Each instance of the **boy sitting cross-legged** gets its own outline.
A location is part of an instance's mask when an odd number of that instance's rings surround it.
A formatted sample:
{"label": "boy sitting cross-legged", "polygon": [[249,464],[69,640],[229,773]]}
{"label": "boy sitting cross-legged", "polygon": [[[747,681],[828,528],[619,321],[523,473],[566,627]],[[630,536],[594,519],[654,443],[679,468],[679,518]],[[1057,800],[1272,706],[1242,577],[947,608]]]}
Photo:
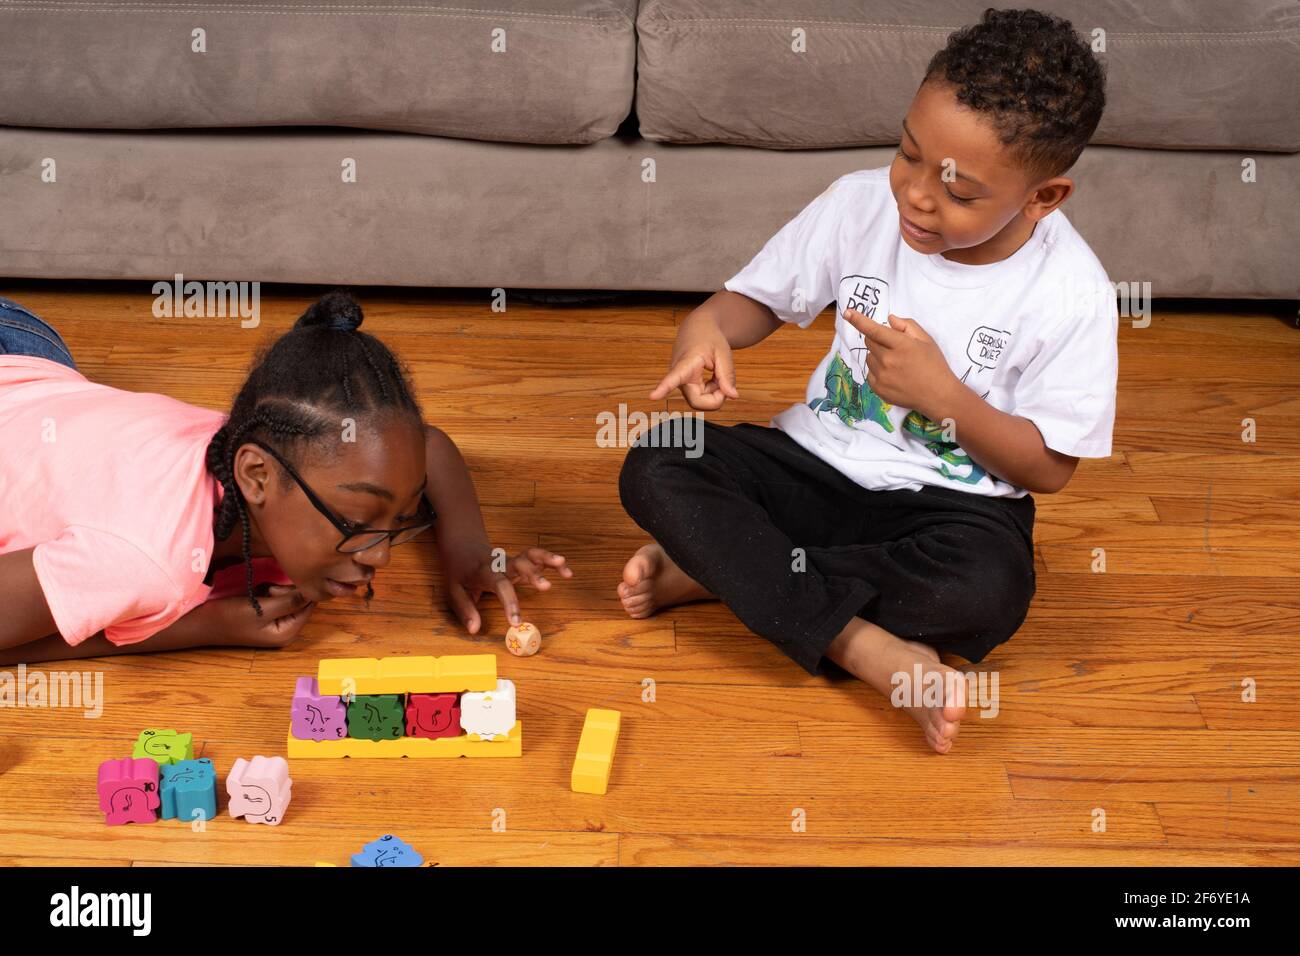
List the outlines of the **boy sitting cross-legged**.
{"label": "boy sitting cross-legged", "polygon": [[660,400],[679,387],[691,407],[709,412],[738,397],[731,350],[752,346],[788,322],[807,327],[830,302],[838,303],[834,342],[808,382],[806,400],[775,417],[773,427],[704,425],[702,454],[688,457],[664,434],[631,447],[619,481],[627,513],[655,539],[628,560],[618,592],[628,613],[637,618],[685,601],[719,598],[748,626],[815,674],[828,658],[888,697],[902,674],[947,688],[941,700],[904,700],[936,752],[949,751],[964,713],[966,687],[960,674],[940,662],[940,651],[977,663],[1020,628],[1035,591],[1032,494],[1065,488],[1080,457],[1109,457],[1115,406],[1118,316],[1112,288],[1097,259],[1059,209],[1078,187],[1066,176],[1097,127],[1104,105],[1104,73],[1090,49],[1065,20],[1028,10],[988,11],[979,23],[955,32],[932,61],[902,124],[900,147],[890,167],[852,172],[837,180],[774,236],[748,265],[682,323],[668,373],[649,397]]}

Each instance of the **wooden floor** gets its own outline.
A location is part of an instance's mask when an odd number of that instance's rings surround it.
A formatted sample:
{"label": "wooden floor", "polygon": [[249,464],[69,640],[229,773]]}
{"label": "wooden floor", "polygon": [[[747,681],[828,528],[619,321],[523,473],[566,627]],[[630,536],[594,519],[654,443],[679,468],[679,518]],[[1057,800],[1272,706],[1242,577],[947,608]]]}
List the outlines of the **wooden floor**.
{"label": "wooden floor", "polygon": [[[364,296],[367,329],[400,351],[413,370],[429,418],[456,439],[474,470],[493,543],[512,549],[538,543],[568,555],[576,577],[524,605],[547,638],[540,656],[522,661],[504,654],[500,608],[487,613],[489,638],[469,639],[443,609],[441,582],[429,550],[410,545],[379,578],[372,612],[344,601],[319,610],[296,646],[280,651],[222,650],[104,659],[105,710],[93,721],[72,710],[0,710],[0,864],[343,864],[366,841],[392,831],[439,864],[1300,864],[1300,333],[1275,313],[1158,311],[1148,329],[1121,328],[1121,380],[1114,457],[1084,462],[1065,493],[1038,497],[1036,601],[1022,630],[985,662],[1000,675],[1001,709],[995,720],[969,718],[951,755],[931,754],[914,723],[853,680],[812,679],[717,605],[696,605],[637,622],[623,616],[614,591],[623,561],[644,538],[620,508],[615,480],[625,451],[595,445],[597,412],[655,408],[645,397],[665,367],[676,325],[699,297],[646,296],[597,307],[541,307],[512,302],[506,315],[490,312],[485,294],[375,291]],[[273,829],[220,817],[199,834],[176,822],[107,828],[96,808],[95,771],[100,760],[127,755],[139,729],[162,725],[189,731],[223,778],[235,757],[282,752],[293,681],[323,657],[492,652],[519,690],[525,755],[519,760],[293,762],[293,801],[284,825]],[[154,391],[225,411],[256,344],[288,327],[310,298],[303,289],[263,289],[261,328],[244,331],[231,319],[154,320],[147,283],[74,287],[2,281],[0,295],[18,299],[61,329],[87,377],[119,388]],[[829,314],[805,333],[791,327],[738,358],[742,400],[713,421],[762,421],[796,399],[831,336]],[[571,794],[567,778],[586,708],[615,707],[625,716],[609,794]],[[1244,417],[1256,420],[1257,442],[1242,443]],[[1105,549],[1106,573],[1091,571],[1096,548]],[[643,679],[656,682],[655,702],[642,702]],[[806,814],[805,832],[792,831],[795,810]],[[1243,681],[1254,685],[1257,700],[1243,703]]]}

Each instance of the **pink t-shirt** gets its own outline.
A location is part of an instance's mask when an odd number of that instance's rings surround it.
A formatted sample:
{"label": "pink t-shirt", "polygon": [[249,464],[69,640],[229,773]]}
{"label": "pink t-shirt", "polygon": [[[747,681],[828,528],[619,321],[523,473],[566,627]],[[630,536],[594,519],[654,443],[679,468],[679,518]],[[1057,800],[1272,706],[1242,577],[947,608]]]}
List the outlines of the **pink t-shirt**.
{"label": "pink t-shirt", "polygon": [[[73,646],[102,630],[110,642],[123,646],[145,640],[209,598],[245,593],[244,567],[238,564],[214,574],[212,587],[203,584],[213,549],[213,509],[224,493],[205,465],[206,446],[223,423],[224,415],[156,394],[129,392],[90,382],[75,370],[44,358],[0,354],[0,554],[32,548],[35,571],[59,632]],[[255,578],[290,584],[272,558],[254,560]]]}

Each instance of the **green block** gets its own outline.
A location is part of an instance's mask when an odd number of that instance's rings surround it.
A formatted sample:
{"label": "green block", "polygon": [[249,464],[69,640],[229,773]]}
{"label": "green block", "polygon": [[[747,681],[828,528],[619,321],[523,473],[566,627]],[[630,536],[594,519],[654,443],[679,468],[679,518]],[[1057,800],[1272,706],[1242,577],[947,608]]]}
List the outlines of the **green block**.
{"label": "green block", "polygon": [[133,750],[132,756],[136,759],[151,758],[155,760],[161,765],[175,764],[183,760],[190,760],[194,758],[191,734],[169,729],[146,729],[140,733]]}
{"label": "green block", "polygon": [[386,740],[403,737],[405,713],[403,695],[399,694],[355,696],[348,705],[347,718],[349,737],[368,740]]}

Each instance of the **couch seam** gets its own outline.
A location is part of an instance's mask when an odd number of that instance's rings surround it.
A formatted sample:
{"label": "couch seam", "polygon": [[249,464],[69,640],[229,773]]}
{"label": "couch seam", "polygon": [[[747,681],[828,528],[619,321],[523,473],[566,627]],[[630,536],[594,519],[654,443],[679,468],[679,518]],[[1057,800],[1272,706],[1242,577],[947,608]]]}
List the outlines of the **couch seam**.
{"label": "couch seam", "polygon": [[633,25],[633,21],[621,14],[583,16],[488,9],[474,10],[467,8],[440,8],[421,11],[382,5],[348,4],[324,4],[284,9],[268,9],[266,5],[224,7],[217,5],[199,3],[189,6],[175,0],[163,0],[159,3],[151,3],[146,0],[132,0],[119,4],[84,5],[84,0],[77,0],[73,3],[58,4],[57,0],[40,0],[39,4],[18,4],[10,0],[0,0],[0,13],[9,12],[97,13],[110,14],[155,13],[276,15],[299,16],[417,16],[477,19],[504,17],[542,22],[619,23]]}
{"label": "couch seam", "polygon": [[[960,25],[940,26],[909,24],[863,23],[848,21],[824,21],[805,19],[742,20],[703,18],[666,18],[661,20],[661,25],[671,28],[682,24],[720,30],[767,29],[773,26],[828,26],[860,30],[864,29],[903,32],[933,32],[946,34],[961,28]],[[1153,41],[1183,39],[1220,39],[1251,40],[1264,37],[1300,35],[1300,26],[1288,26],[1267,30],[1222,32],[1181,32],[1159,33],[1129,32],[1108,30],[1106,36]]]}

